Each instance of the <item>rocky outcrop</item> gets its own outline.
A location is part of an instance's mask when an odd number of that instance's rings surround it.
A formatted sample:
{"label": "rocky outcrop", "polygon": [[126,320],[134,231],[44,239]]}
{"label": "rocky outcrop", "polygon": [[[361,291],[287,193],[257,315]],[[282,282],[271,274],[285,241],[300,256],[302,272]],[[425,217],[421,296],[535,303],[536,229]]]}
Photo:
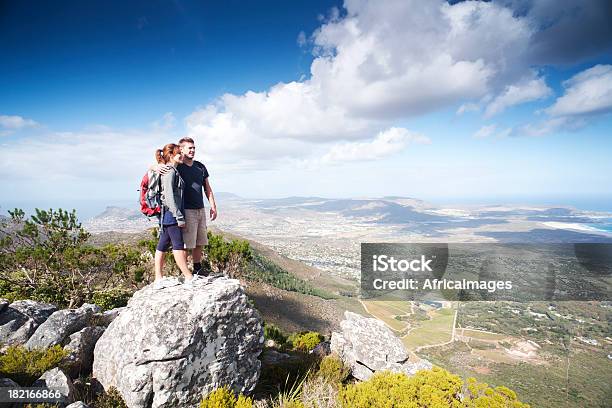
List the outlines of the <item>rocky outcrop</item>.
{"label": "rocky outcrop", "polygon": [[39,379],[35,381],[32,387],[42,387],[51,388],[60,392],[65,401],[69,403],[73,401],[76,391],[71,379],[59,368],[53,368],[53,369],[46,371]]}
{"label": "rocky outcrop", "polygon": [[259,374],[260,362],[257,358],[263,347],[263,326],[259,314],[249,304],[239,281],[222,277],[207,277],[195,282],[192,288],[176,285],[157,290],[150,285],[135,293],[126,307],[108,327],[96,344],[94,353],[93,376],[106,388],[117,387],[129,408],[152,407],[197,407],[203,395],[223,385],[227,385],[237,392],[249,392],[255,387]]}
{"label": "rocky outcrop", "polygon": [[20,300],[7,305],[5,301],[1,303],[5,305],[0,308],[0,344],[5,345],[14,345],[26,343],[39,326],[45,322],[57,309],[54,305],[30,300]]}
{"label": "rocky outcrop", "polygon": [[432,364],[425,360],[415,363],[408,362],[408,355],[400,339],[380,320],[373,318],[367,318],[351,312],[345,311],[345,319],[340,323],[341,333],[333,332],[331,339],[331,351],[337,353],[350,368],[353,376],[360,380],[366,380],[371,377],[374,372],[381,370],[388,370],[396,372],[401,372],[412,375],[421,369],[432,369]]}
{"label": "rocky outcrop", "polygon": [[100,326],[94,326],[92,327],[87,327],[69,336],[68,344],[64,345],[64,350],[70,353],[62,360],[62,366],[66,367],[71,378],[76,378],[80,375],[86,375],[90,373],[92,369],[94,348],[97,341],[104,332],[105,328]]}
{"label": "rocky outcrop", "polygon": [[100,312],[100,306],[85,303],[79,309],[67,309],[56,311],[43,322],[36,330],[28,340],[25,345],[27,349],[42,348],[48,348],[59,344],[63,344],[71,334],[75,333],[86,327],[90,322],[93,315]]}

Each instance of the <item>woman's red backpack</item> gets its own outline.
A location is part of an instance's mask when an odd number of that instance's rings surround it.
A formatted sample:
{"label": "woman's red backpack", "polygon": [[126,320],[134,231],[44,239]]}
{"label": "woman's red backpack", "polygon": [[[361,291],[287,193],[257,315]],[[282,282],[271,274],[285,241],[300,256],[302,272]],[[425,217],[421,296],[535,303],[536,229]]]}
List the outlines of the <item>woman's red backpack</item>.
{"label": "woman's red backpack", "polygon": [[161,198],[161,176],[156,172],[150,169],[143,177],[140,186],[140,198],[139,200],[142,213],[149,217],[157,217],[161,216],[162,203]]}

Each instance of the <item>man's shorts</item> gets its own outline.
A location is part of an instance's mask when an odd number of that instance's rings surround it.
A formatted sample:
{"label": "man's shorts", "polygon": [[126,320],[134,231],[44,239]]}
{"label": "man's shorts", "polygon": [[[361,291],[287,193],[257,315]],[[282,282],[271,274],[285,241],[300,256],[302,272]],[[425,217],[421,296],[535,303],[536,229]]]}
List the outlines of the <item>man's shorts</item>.
{"label": "man's shorts", "polygon": [[176,223],[171,225],[164,225],[161,232],[159,241],[157,246],[157,250],[164,252],[169,251],[171,243],[172,250],[184,250],[185,248],[182,232]]}
{"label": "man's shorts", "polygon": [[186,249],[193,249],[202,246],[207,245],[208,241],[207,237],[206,216],[206,208],[200,209],[185,209],[185,227],[183,230],[183,238]]}

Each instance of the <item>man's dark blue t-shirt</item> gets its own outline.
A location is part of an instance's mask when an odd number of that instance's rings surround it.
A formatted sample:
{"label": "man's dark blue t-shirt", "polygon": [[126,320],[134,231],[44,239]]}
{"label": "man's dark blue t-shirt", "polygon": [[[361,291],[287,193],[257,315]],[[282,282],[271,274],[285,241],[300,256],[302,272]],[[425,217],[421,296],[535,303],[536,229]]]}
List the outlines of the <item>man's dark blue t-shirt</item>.
{"label": "man's dark blue t-shirt", "polygon": [[185,209],[199,209],[204,208],[203,191],[204,180],[210,176],[204,164],[198,161],[194,161],[192,165],[180,164],[177,167],[178,172],[183,179],[185,184],[185,187],[183,196]]}

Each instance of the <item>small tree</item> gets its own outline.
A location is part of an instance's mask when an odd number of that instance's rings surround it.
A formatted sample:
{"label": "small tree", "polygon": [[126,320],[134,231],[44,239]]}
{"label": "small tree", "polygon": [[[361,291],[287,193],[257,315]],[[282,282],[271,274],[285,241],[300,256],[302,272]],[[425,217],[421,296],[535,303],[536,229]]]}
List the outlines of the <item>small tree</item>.
{"label": "small tree", "polygon": [[96,290],[101,290],[117,287],[135,288],[142,279],[143,273],[142,265],[144,260],[140,252],[123,245],[110,244],[98,249],[86,243],[90,235],[79,222],[75,211],[55,210],[51,209],[47,211],[36,209],[34,214],[27,220],[23,209],[9,211],[11,218],[0,225],[0,294],[12,300],[20,298],[30,298],[53,303],[59,306],[75,307],[87,301],[91,301]]}
{"label": "small tree", "polygon": [[208,243],[206,250],[212,269],[216,272],[222,272],[226,275],[233,278],[239,278],[243,276],[246,264],[252,257],[252,251],[247,240],[234,240],[227,242],[222,235],[218,235],[208,232]]}

